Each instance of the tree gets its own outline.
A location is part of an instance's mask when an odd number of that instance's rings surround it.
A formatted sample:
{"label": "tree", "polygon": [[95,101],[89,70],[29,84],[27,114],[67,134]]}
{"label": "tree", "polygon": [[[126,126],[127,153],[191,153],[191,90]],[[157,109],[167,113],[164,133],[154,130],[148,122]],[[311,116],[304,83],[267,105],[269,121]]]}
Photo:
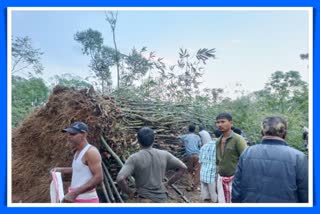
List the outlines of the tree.
{"label": "tree", "polygon": [[17,76],[13,76],[12,81],[12,126],[17,126],[25,117],[28,114],[35,108],[44,104],[48,98],[48,94],[49,90],[42,79],[33,77],[29,79],[24,78]]}
{"label": "tree", "polygon": [[215,59],[215,49],[211,49],[203,48],[204,49],[199,49],[195,55],[192,57],[187,49],[180,49],[179,58],[176,65],[169,66],[169,71],[167,72],[163,69],[159,69],[162,73],[159,79],[159,84],[164,90],[165,97],[170,100],[180,101],[189,100],[194,96],[200,93],[199,88],[201,83],[200,78],[202,77],[204,70],[204,66],[210,58]]}
{"label": "tree", "polygon": [[307,83],[302,80],[301,81],[301,76],[298,71],[291,71],[287,72],[277,71],[272,74],[271,78],[265,85],[265,90],[271,94],[274,98],[275,102],[275,107],[278,107],[280,112],[283,113],[287,109],[286,103],[287,103],[293,100],[292,99],[296,94],[301,92],[306,89],[307,85]]}
{"label": "tree", "polygon": [[101,33],[98,31],[92,30],[90,27],[88,30],[77,32],[73,38],[82,45],[82,50],[83,54],[90,56],[91,60],[89,66],[96,76],[101,80],[101,84],[102,92],[103,94],[105,91],[105,82],[110,90],[112,84],[110,67],[115,64],[114,51],[112,48],[103,45],[103,39]]}
{"label": "tree", "polygon": [[[37,49],[33,48],[31,38],[27,37],[15,37],[17,38],[12,38],[12,66],[11,70],[12,74],[16,74],[20,73],[24,70],[26,70],[32,66],[31,70],[37,74],[41,74],[44,68],[40,61],[43,54],[40,49]],[[29,74],[32,74],[30,70],[29,69]]]}
{"label": "tree", "polygon": [[137,51],[134,47],[129,55],[124,57],[125,67],[125,68],[122,73],[121,78],[121,83],[124,87],[131,86],[132,86],[133,82],[141,78],[147,74],[147,72],[156,67],[153,61],[154,56],[151,52],[148,58],[142,55],[146,53],[146,47],[144,47],[139,51]]}
{"label": "tree", "polygon": [[205,97],[209,98],[208,99],[208,103],[209,101],[212,105],[219,103],[217,102],[222,100],[222,95],[224,91],[224,89],[220,88],[206,88],[204,89],[203,90],[204,94],[205,92]]}
{"label": "tree", "polygon": [[64,74],[60,75],[56,75],[50,79],[51,83],[52,81],[51,88],[53,88],[57,85],[60,85],[68,87],[72,87],[78,90],[83,89],[87,89],[91,87],[91,84],[90,84],[85,80],[78,76],[77,76],[70,74]]}
{"label": "tree", "polygon": [[120,82],[120,60],[115,37],[115,32],[117,20],[118,11],[115,12],[109,11],[105,13],[106,16],[106,20],[109,22],[111,29],[113,37],[113,41],[115,50],[114,55],[115,53],[115,60],[117,68],[117,87],[119,90]]}
{"label": "tree", "polygon": [[[131,84],[130,80],[140,80],[140,85],[133,89],[142,96],[151,97],[156,100],[169,101],[175,102],[190,101],[200,93],[199,85],[201,84],[200,78],[202,77],[204,70],[204,66],[209,58],[215,58],[214,49],[199,49],[195,55],[191,57],[188,51],[180,49],[179,58],[176,64],[169,66],[164,63],[162,58],[155,56],[154,52],[150,52],[149,56],[147,56],[145,47],[138,51],[134,48],[132,52],[128,57],[124,57],[124,60],[127,66],[126,71],[123,75],[123,77],[127,83]],[[211,92],[217,95],[223,92],[218,89],[215,91]],[[149,74],[147,78],[143,78],[148,74]],[[216,101],[220,98],[216,97]]]}

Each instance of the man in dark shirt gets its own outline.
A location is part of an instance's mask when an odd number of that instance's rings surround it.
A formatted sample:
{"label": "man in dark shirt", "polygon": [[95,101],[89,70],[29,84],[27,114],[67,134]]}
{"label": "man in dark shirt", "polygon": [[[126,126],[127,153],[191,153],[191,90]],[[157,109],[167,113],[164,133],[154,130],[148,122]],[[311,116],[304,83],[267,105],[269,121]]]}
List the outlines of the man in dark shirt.
{"label": "man in dark shirt", "polygon": [[247,147],[247,145],[243,137],[235,133],[231,128],[233,124],[232,118],[231,114],[225,112],[219,114],[216,118],[216,125],[222,134],[217,140],[216,149],[217,179],[217,183],[218,203],[231,203],[231,188],[234,174],[239,158],[242,153]]}
{"label": "man in dark shirt", "polygon": [[308,203],[308,161],[305,154],[289,146],[285,140],[287,132],[287,122],[280,117],[276,116],[264,118],[262,125],[262,143],[254,145],[245,150],[241,156],[237,167],[232,188],[232,203],[295,203],[299,202]]}
{"label": "man in dark shirt", "polygon": [[[141,202],[149,203],[155,202],[160,203],[167,202],[167,193],[166,186],[169,186],[174,183],[179,179],[180,179],[187,168],[185,164],[169,152],[152,148],[152,145],[154,141],[154,131],[147,127],[140,129],[137,135],[139,143],[141,147],[140,151],[133,154],[127,160],[117,176],[117,182],[123,192],[127,193],[131,199],[134,195],[135,191],[129,188],[127,182],[127,178],[132,175],[134,177],[136,186],[136,192],[140,203]],[[164,184],[165,171],[171,169],[173,170],[178,169],[168,182]]]}

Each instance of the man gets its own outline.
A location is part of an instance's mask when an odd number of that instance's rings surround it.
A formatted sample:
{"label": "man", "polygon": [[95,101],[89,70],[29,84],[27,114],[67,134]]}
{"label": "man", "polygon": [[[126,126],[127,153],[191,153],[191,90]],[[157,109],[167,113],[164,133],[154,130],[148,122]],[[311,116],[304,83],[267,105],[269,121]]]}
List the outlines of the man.
{"label": "man", "polygon": [[233,176],[240,156],[247,147],[246,142],[243,137],[235,133],[231,129],[233,123],[231,114],[227,113],[220,113],[216,118],[216,125],[222,134],[217,140],[216,149],[216,160],[218,177],[217,179],[217,183],[218,203],[231,203],[231,192]]}
{"label": "man", "polygon": [[199,133],[201,140],[203,146],[205,144],[212,141],[212,139],[209,133],[205,130],[204,126],[200,125],[202,126],[199,126]]}
{"label": "man", "polygon": [[95,188],[102,181],[103,177],[101,162],[101,157],[99,152],[97,148],[91,145],[87,141],[88,127],[85,123],[81,122],[74,122],[71,126],[61,131],[68,133],[68,142],[72,148],[72,151],[75,151],[72,167],[57,167],[52,170],[55,171],[60,172],[64,174],[68,174],[72,173],[71,187],[69,188],[69,192],[65,195],[62,202],[71,203],[99,203],[99,199]]}
{"label": "man", "polygon": [[245,132],[239,128],[238,128],[234,126],[232,126],[231,129],[234,133],[241,135],[245,140],[248,146],[250,146],[250,143],[249,143]]}
{"label": "man", "polygon": [[221,130],[220,132],[219,129],[215,129],[213,133],[214,134],[214,138],[219,138],[222,134]]}
{"label": "man", "polygon": [[186,164],[187,162],[188,174],[188,179],[187,177],[188,184],[187,191],[191,191],[199,189],[200,190],[199,186],[200,182],[200,169],[199,156],[201,144],[201,140],[199,136],[194,133],[195,131],[195,126],[191,123],[188,128],[189,132],[190,133],[183,135],[177,137],[183,142],[185,149],[185,155],[184,153]]}
{"label": "man", "polygon": [[201,200],[205,202],[210,202],[217,203],[216,182],[215,183],[216,175],[216,145],[215,141],[211,140],[211,141],[202,146],[200,150],[199,161],[201,165],[200,173],[201,189]]}
{"label": "man", "polygon": [[[135,194],[133,190],[128,187],[127,178],[132,175],[135,178],[136,192],[139,202],[150,203],[154,202],[161,203],[167,202],[168,195],[166,187],[171,185],[181,178],[187,167],[186,167],[184,163],[167,151],[159,150],[152,147],[154,140],[154,131],[147,127],[142,127],[137,134],[138,141],[141,147],[140,151],[133,154],[129,157],[120,171],[117,177],[117,182],[122,191],[128,194],[131,199]],[[178,169],[172,177],[165,183],[163,183],[165,172],[169,169],[173,170]]]}
{"label": "man", "polygon": [[242,130],[241,129],[234,126],[232,126],[231,129],[233,132],[242,136]]}
{"label": "man", "polygon": [[264,118],[262,125],[262,142],[247,149],[240,158],[234,178],[232,193],[232,202],[243,203],[287,203],[308,202],[308,161],[306,156],[301,152],[289,146],[285,140],[287,132],[287,123],[283,118],[276,116]]}

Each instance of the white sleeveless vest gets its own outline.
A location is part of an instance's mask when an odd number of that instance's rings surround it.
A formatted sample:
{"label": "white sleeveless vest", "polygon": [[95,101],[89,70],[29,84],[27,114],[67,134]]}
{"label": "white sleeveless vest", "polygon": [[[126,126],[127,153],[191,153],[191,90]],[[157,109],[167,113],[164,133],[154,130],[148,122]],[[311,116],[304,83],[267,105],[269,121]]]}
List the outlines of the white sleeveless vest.
{"label": "white sleeveless vest", "polygon": [[87,144],[81,151],[76,159],[76,155],[75,154],[72,165],[72,177],[71,188],[76,188],[88,182],[92,177],[93,176],[88,166],[84,164],[83,165],[82,159],[85,154],[91,146],[90,144]]}

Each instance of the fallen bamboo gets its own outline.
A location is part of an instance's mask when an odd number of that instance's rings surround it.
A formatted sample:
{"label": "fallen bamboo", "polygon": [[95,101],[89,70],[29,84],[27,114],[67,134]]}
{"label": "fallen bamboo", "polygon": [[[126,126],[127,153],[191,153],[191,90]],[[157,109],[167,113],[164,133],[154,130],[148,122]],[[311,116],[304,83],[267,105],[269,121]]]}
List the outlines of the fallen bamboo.
{"label": "fallen bamboo", "polygon": [[102,191],[105,197],[107,203],[110,203],[110,199],[106,190],[106,188],[104,182],[101,182],[101,185]]}
{"label": "fallen bamboo", "polygon": [[104,176],[104,181],[106,188],[108,194],[111,202],[114,203],[115,201],[115,199],[112,192],[111,188],[108,181],[106,173],[104,168],[103,166]]}
{"label": "fallen bamboo", "polygon": [[124,202],[121,196],[120,195],[119,191],[117,189],[111,176],[104,162],[102,160],[102,166],[104,167],[107,177],[108,178],[112,188],[113,188],[113,190],[116,196],[119,200],[121,203],[125,203]]}
{"label": "fallen bamboo", "polygon": [[[180,195],[183,200],[188,203],[190,203],[190,200],[186,198],[182,192],[173,184],[169,185],[179,194],[177,195]],[[168,180],[168,178],[164,178],[165,182],[169,181]]]}
{"label": "fallen bamboo", "polygon": [[101,139],[103,143],[106,148],[106,149],[117,162],[122,168],[123,164],[121,160],[118,156],[111,148],[107,143],[103,136],[101,136]]}
{"label": "fallen bamboo", "polygon": [[[116,161],[122,168],[124,164],[123,163],[119,157],[111,148],[107,143],[105,139],[104,140],[103,136],[101,136],[101,139],[103,143],[107,150]],[[128,176],[130,177],[128,178],[131,183],[134,184],[134,180],[132,176]]]}

